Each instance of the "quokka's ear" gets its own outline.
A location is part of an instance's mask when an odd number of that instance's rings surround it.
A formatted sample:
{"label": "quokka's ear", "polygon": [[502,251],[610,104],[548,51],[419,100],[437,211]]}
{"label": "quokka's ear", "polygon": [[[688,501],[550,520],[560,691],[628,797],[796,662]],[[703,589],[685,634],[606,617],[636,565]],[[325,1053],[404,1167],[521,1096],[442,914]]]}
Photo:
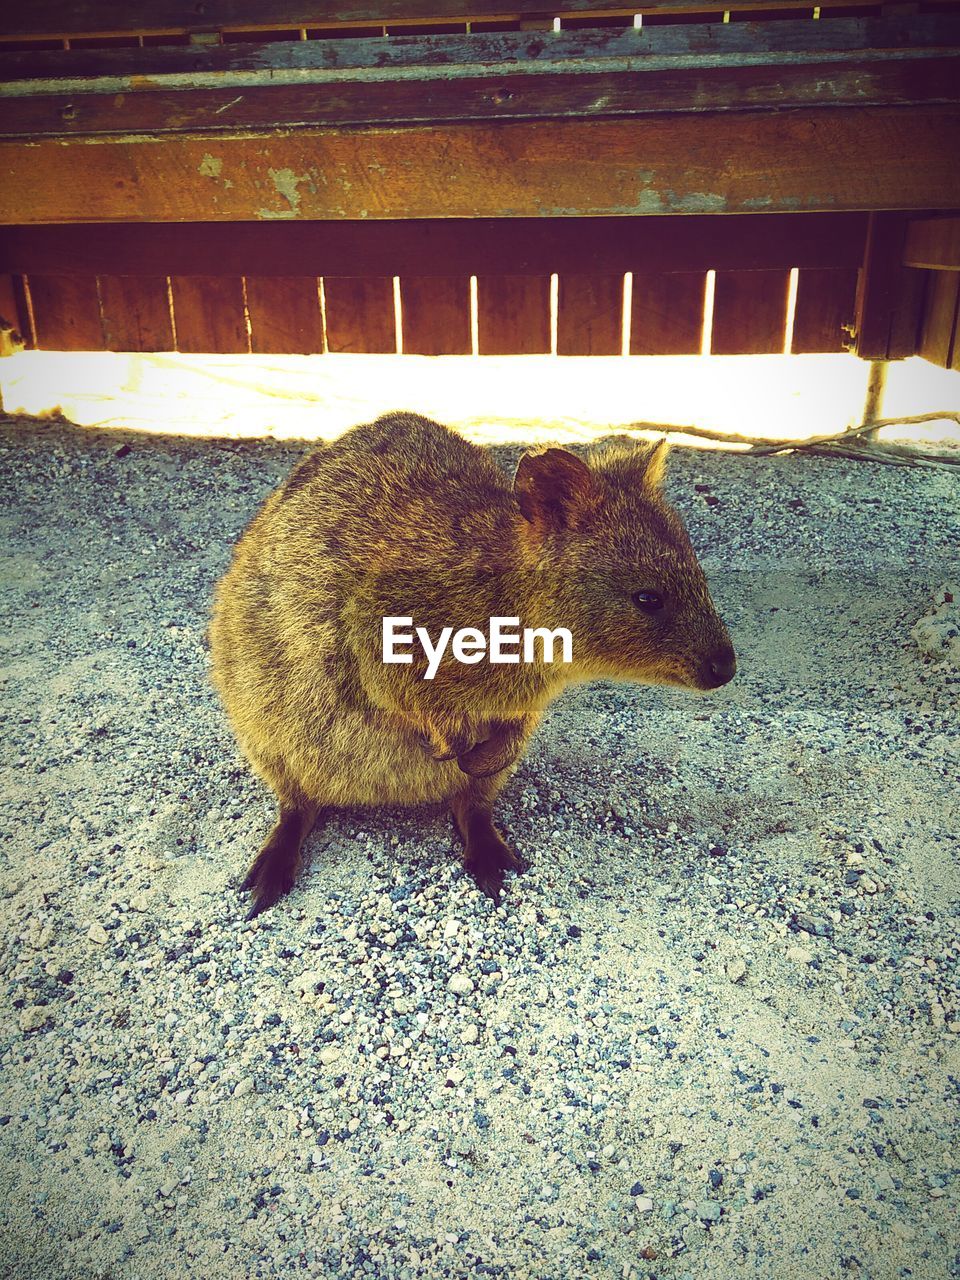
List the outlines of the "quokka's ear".
{"label": "quokka's ear", "polygon": [[642,484],[645,489],[653,491],[661,488],[665,475],[667,459],[670,448],[667,437],[664,436],[650,446],[643,459],[642,468]]}
{"label": "quokka's ear", "polygon": [[588,466],[573,454],[563,449],[552,447],[527,450],[520,460],[514,480],[514,491],[524,518],[543,532],[577,528],[593,508],[597,496],[594,478]]}

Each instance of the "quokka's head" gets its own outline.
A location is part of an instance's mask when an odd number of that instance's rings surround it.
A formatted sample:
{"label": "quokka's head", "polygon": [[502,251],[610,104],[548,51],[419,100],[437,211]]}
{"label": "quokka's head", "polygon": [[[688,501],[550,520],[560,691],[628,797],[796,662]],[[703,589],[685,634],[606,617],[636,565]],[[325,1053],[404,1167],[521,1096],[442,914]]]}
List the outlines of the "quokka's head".
{"label": "quokka's head", "polygon": [[593,451],[584,460],[561,448],[530,450],[521,458],[513,486],[524,522],[521,526],[544,624],[571,629],[575,668],[589,675],[615,677],[708,690],[729,682],[737,666],[731,641],[710,597],[707,583],[681,518],[663,497],[662,486],[667,453],[666,440],[647,446],[630,440]]}

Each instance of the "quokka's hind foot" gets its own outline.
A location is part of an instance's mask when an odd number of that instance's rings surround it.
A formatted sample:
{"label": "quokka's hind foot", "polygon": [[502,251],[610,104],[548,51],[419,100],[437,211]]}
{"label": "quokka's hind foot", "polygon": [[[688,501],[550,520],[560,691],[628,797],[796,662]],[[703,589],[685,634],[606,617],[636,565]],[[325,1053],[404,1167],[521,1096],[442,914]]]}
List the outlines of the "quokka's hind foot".
{"label": "quokka's hind foot", "polygon": [[483,837],[471,839],[465,848],[463,861],[465,869],[475,881],[482,892],[497,903],[503,890],[504,876],[507,871],[523,872],[525,864],[491,824],[489,833]]}
{"label": "quokka's hind foot", "polygon": [[456,827],[464,842],[463,864],[482,892],[497,902],[502,891],[504,876],[507,871],[523,872],[525,863],[505,841],[492,821],[491,810],[492,800],[499,788],[493,779],[476,779],[461,793],[451,799],[451,807]]}
{"label": "quokka's hind foot", "polygon": [[271,907],[293,887],[302,863],[301,853],[303,844],[317,820],[319,806],[306,802],[295,805],[281,805],[278,821],[267,838],[240,886],[241,890],[252,890],[253,902],[245,919],[250,920]]}

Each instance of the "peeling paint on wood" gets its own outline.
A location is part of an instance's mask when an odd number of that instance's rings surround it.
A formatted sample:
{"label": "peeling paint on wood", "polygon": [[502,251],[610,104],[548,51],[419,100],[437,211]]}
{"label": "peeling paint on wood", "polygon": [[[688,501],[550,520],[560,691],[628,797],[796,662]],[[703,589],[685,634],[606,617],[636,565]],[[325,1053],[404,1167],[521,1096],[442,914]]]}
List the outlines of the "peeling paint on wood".
{"label": "peeling paint on wood", "polygon": [[[697,116],[650,116],[639,119],[547,122],[351,130],[312,130],[216,139],[190,137],[0,143],[0,223],[241,220],[274,215],[280,207],[303,219],[541,216],[678,212],[692,213],[866,209],[960,208],[960,106],[899,109],[832,109],[714,116],[708,129]],[[215,155],[223,161],[220,181],[198,173],[205,155]],[[279,190],[270,172],[284,176]]]}

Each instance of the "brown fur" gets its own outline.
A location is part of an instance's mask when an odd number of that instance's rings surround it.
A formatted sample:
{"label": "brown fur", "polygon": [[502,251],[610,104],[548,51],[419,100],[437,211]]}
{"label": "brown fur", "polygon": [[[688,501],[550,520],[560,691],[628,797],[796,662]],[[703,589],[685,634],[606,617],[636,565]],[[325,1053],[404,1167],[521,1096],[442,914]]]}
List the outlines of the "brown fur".
{"label": "brown fur", "polygon": [[[559,448],[525,453],[512,485],[485,450],[417,414],[394,413],[357,428],[310,454],[262,507],[236,546],[232,564],[217,589],[211,635],[214,677],[244,755],[278,796],[281,817],[246,877],[256,915],[289,890],[299,867],[301,846],[322,809],[333,806],[449,803],[465,845],[464,862],[484,890],[496,896],[506,870],[522,865],[492,824],[491,808],[549,702],[569,683],[603,676],[708,689],[733,675],[733,651],[680,518],[661,496],[666,445],[646,446],[627,441],[591,453],[585,462]],[[522,627],[567,627],[573,635],[573,664],[460,664],[446,651],[434,680],[422,679],[426,663],[416,642],[411,666],[382,664],[382,618],[409,615],[435,638],[443,626],[488,628],[490,616],[518,616]],[[663,609],[649,616],[631,598],[641,589],[665,596]]]}

